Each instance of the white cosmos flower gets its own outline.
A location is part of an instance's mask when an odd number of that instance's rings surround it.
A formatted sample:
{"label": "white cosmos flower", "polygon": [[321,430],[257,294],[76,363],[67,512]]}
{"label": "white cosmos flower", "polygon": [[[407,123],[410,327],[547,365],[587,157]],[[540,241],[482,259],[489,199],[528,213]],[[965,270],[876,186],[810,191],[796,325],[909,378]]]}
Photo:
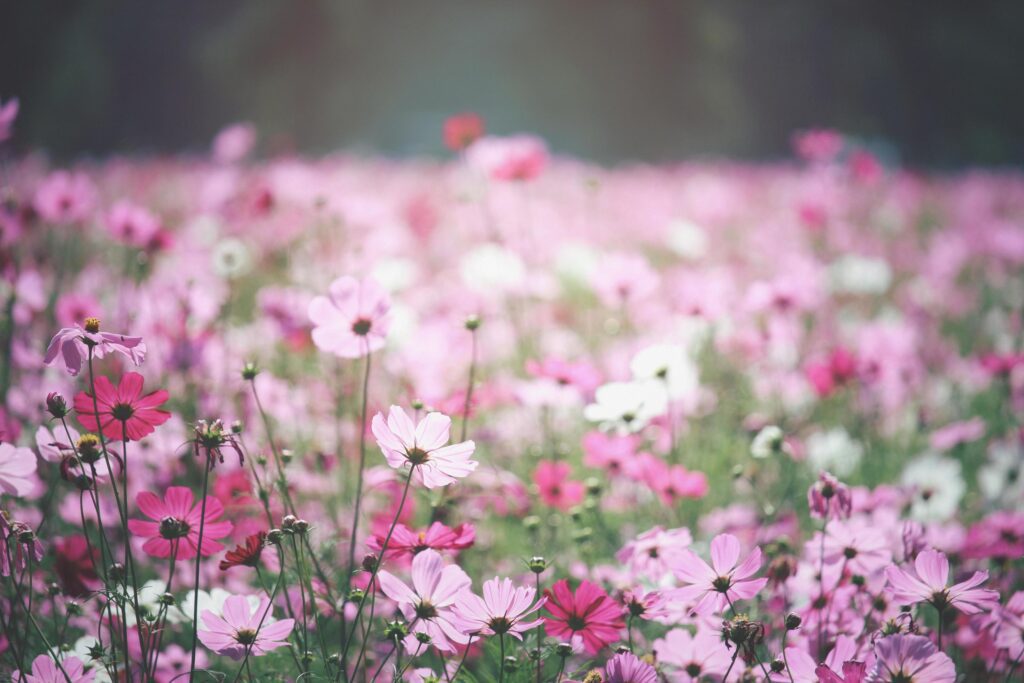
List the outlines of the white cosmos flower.
{"label": "white cosmos flower", "polygon": [[863,456],[863,446],[855,440],[841,426],[825,432],[818,432],[811,435],[806,441],[807,461],[814,471],[827,471],[841,478],[850,475],[859,464]]}
{"label": "white cosmos flower", "polygon": [[213,270],[220,276],[226,278],[235,278],[245,274],[250,270],[252,263],[252,257],[249,249],[242,241],[235,238],[227,238],[217,243],[213,250]]}
{"label": "white cosmos flower", "polygon": [[598,423],[602,429],[624,433],[640,431],[652,419],[663,415],[667,410],[667,396],[663,382],[654,380],[627,382],[613,382],[602,385],[595,391],[595,402],[584,408],[584,415],[587,420]]}
{"label": "white cosmos flower", "polygon": [[1024,507],[1024,451],[1016,438],[1005,441],[994,442],[989,449],[987,461],[979,469],[977,474],[978,486],[985,497],[991,501],[999,501],[1011,505],[1018,510]]}
{"label": "white cosmos flower", "polygon": [[783,452],[785,448],[784,433],[781,428],[775,425],[768,425],[761,429],[752,441],[750,449],[751,456],[758,459],[766,459],[777,453]]}
{"label": "white cosmos flower", "polygon": [[699,225],[684,219],[673,220],[669,226],[667,238],[667,244],[675,253],[684,258],[698,260],[706,255],[708,247],[708,238],[705,232]]}
{"label": "white cosmos flower", "polygon": [[680,345],[661,344],[648,347],[640,351],[633,358],[630,365],[635,381],[657,381],[663,384],[668,393],[669,398],[674,399],[692,395],[698,388],[699,380],[698,369],[685,348]]}
{"label": "white cosmos flower", "polygon": [[956,514],[961,499],[965,492],[966,486],[961,474],[961,464],[956,460],[933,453],[926,453],[910,462],[904,470],[901,480],[903,485],[913,496],[910,514],[915,519],[923,522],[948,520]]}
{"label": "white cosmos flower", "polygon": [[508,249],[497,244],[484,244],[467,253],[460,261],[460,270],[461,276],[466,285],[475,291],[484,292],[495,290],[499,292],[507,292],[514,291],[521,287],[526,277],[526,268],[518,255]]}

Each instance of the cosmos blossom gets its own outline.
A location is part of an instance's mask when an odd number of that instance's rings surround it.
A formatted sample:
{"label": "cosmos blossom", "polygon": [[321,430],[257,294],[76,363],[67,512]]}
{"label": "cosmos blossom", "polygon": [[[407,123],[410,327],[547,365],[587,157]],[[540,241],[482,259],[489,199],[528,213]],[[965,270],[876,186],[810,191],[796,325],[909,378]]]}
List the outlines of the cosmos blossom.
{"label": "cosmos blossom", "polygon": [[227,552],[224,559],[219,563],[219,569],[223,571],[237,566],[257,567],[264,548],[266,544],[266,532],[262,531],[247,537],[244,543]]}
{"label": "cosmos blossom", "polygon": [[116,389],[107,377],[100,376],[95,379],[95,407],[93,395],[83,391],[75,396],[74,405],[79,420],[89,431],[102,431],[105,436],[114,439],[128,439],[137,441],[152,433],[156,427],[170,420],[171,413],[157,407],[168,401],[169,395],[166,390],[158,390],[143,396],[143,376],[137,373],[130,372],[123,375]]}
{"label": "cosmos blossom", "polygon": [[47,654],[40,654],[33,660],[31,673],[16,672],[12,680],[22,683],[72,683],[92,683],[97,675],[95,670],[86,671],[83,662],[75,656],[62,657],[59,664]]}
{"label": "cosmos blossom", "polygon": [[189,488],[174,486],[168,488],[163,500],[151,492],[143,491],[136,496],[136,502],[141,512],[154,521],[128,519],[128,528],[135,535],[147,538],[142,550],[153,557],[164,558],[170,557],[175,541],[178,545],[176,557],[178,561],[194,558],[199,550],[204,557],[223,551],[224,546],[216,540],[224,537],[231,533],[233,525],[230,521],[216,521],[223,513],[223,505],[214,497],[207,497],[201,549],[199,545],[199,529],[202,518],[202,502],[193,505],[193,494]]}
{"label": "cosmos blossom", "polygon": [[236,660],[242,659],[248,650],[250,656],[260,656],[278,648],[288,645],[287,639],[294,626],[294,620],[289,618],[274,622],[270,616],[271,606],[269,598],[262,598],[254,611],[245,596],[233,595],[225,600],[221,616],[209,610],[204,610],[201,616],[203,627],[198,632],[199,639],[208,648],[219,654],[228,656]]}
{"label": "cosmos blossom", "polygon": [[85,327],[66,327],[59,330],[50,341],[44,357],[44,364],[52,365],[59,359],[63,362],[63,366],[70,375],[75,376],[79,374],[91,348],[96,358],[103,358],[111,353],[117,353],[129,359],[137,367],[144,362],[147,351],[146,344],[141,337],[100,331],[100,321],[95,318],[86,318]]}
{"label": "cosmos blossom", "polygon": [[[388,543],[387,552],[388,557],[407,555],[414,555],[429,549],[440,551],[448,550],[456,552],[472,546],[475,541],[475,527],[469,523],[463,523],[451,528],[439,521],[433,523],[424,531],[417,532],[403,524],[396,524]],[[381,534],[375,534],[368,539],[367,545],[370,549],[378,552],[382,550],[385,536]]]}
{"label": "cosmos blossom", "polygon": [[909,680],[915,683],[953,683],[957,677],[954,663],[946,654],[942,652],[925,636],[899,634],[878,639],[874,645],[875,662],[868,679],[873,682],[882,683],[904,683]]}
{"label": "cosmos blossom", "polygon": [[549,636],[568,640],[577,635],[582,637],[586,651],[592,655],[617,640],[620,632],[624,628],[623,608],[617,604],[599,586],[586,580],[581,581],[575,593],[570,590],[567,580],[563,579],[556,582],[545,594],[547,600],[546,609],[550,615],[544,617],[546,631]]}
{"label": "cosmos blossom", "polygon": [[654,667],[638,658],[631,652],[624,652],[616,654],[605,666],[606,683],[657,683],[658,675]]}
{"label": "cosmos blossom", "polygon": [[912,604],[926,601],[941,611],[947,607],[952,607],[966,614],[972,614],[993,609],[999,602],[999,592],[978,587],[988,579],[988,571],[977,571],[967,580],[947,588],[949,577],[949,562],[944,553],[929,549],[921,551],[916,557],[913,569],[904,569],[894,565],[886,567],[885,574],[888,581],[890,594],[893,600],[901,604]]}
{"label": "cosmos blossom", "polygon": [[380,412],[372,420],[372,431],[389,465],[397,469],[414,465],[416,479],[429,489],[448,485],[472,473],[479,463],[470,459],[476,449],[472,440],[445,446],[450,438],[451,417],[438,412],[430,412],[415,425],[401,407],[392,405],[386,420]]}
{"label": "cosmos blossom", "polygon": [[506,633],[522,641],[522,634],[543,623],[543,619],[526,620],[527,616],[539,609],[545,602],[544,597],[535,603],[536,590],[532,587],[514,586],[512,580],[495,578],[483,584],[483,597],[466,590],[455,604],[455,610],[466,632],[484,635],[500,635]]}
{"label": "cosmos blossom", "polygon": [[533,476],[541,501],[546,505],[565,511],[582,502],[585,492],[585,488],[582,482],[570,480],[569,477],[571,468],[568,462],[542,461],[538,465],[534,472]]}
{"label": "cosmos blossom", "polygon": [[[411,586],[384,569],[378,572],[378,580],[383,593],[396,602],[411,627],[411,633],[425,633],[430,636],[432,645],[442,651],[454,651],[454,644],[464,644],[470,641],[453,607],[468,589],[472,581],[458,565],[445,566],[439,553],[432,550],[425,550],[414,557],[411,569]],[[416,638],[410,634],[406,647],[412,651],[416,650]]]}
{"label": "cosmos blossom", "polygon": [[720,613],[730,604],[742,599],[750,599],[766,585],[768,578],[752,578],[762,565],[761,550],[757,547],[743,562],[739,561],[741,548],[739,540],[731,534],[720,534],[711,541],[711,554],[712,562],[710,566],[690,549],[683,549],[673,557],[672,569],[679,580],[687,585],[676,592],[677,598],[694,605],[694,611],[699,614]]}
{"label": "cosmos blossom", "polygon": [[0,491],[9,495],[21,497],[31,493],[35,487],[35,480],[34,476],[37,469],[37,461],[35,453],[29,448],[17,447],[7,443],[0,443]]}
{"label": "cosmos blossom", "polygon": [[337,279],[329,285],[328,296],[316,296],[309,302],[308,315],[314,326],[311,333],[314,344],[321,350],[345,358],[358,358],[384,347],[390,324],[390,299],[386,291],[373,279],[358,280],[349,275]]}

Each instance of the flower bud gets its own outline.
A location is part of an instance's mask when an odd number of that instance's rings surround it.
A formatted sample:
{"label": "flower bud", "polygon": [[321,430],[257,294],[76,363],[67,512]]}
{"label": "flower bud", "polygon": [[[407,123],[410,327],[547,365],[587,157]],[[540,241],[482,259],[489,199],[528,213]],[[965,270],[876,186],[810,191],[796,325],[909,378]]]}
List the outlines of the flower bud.
{"label": "flower bud", "polygon": [[176,601],[174,595],[171,593],[164,593],[159,597],[158,601],[160,605],[167,607],[171,607],[175,605]]}
{"label": "flower bud", "polygon": [[424,632],[417,632],[415,635],[417,641],[424,645],[430,645],[432,641],[431,637],[428,633]]}
{"label": "flower bud", "polygon": [[98,461],[101,456],[100,441],[98,436],[94,434],[88,433],[80,436],[76,444],[76,449],[81,460],[87,464],[92,464]]}
{"label": "flower bud", "polygon": [[286,464],[290,463],[294,458],[294,454],[292,450],[288,449],[282,449],[280,454],[282,462]]}
{"label": "flower bud", "polygon": [[589,477],[584,482],[587,494],[595,497],[600,495],[603,489],[602,481],[595,477]]}
{"label": "flower bud", "polygon": [[556,655],[562,658],[566,658],[572,655],[573,651],[571,643],[563,643],[556,644],[555,651]]}
{"label": "flower bud", "polygon": [[52,597],[59,595],[61,592],[61,588],[59,584],[52,582],[47,585],[47,590],[48,594]]}
{"label": "flower bud", "polygon": [[268,531],[266,539],[269,544],[280,545],[283,539],[284,533],[279,529],[272,529]]}
{"label": "flower bud", "polygon": [[396,641],[404,639],[409,633],[408,627],[403,621],[394,620],[393,621],[387,622],[385,626],[385,635],[386,639]]}
{"label": "flower bud", "polygon": [[242,378],[246,381],[252,381],[259,374],[259,370],[256,364],[250,360],[244,363],[242,371]]}
{"label": "flower bud", "polygon": [[124,565],[120,563],[114,563],[109,566],[107,573],[111,580],[118,582],[122,581],[125,576],[125,572]]}
{"label": "flower bud", "polygon": [[481,321],[480,317],[474,314],[467,317],[465,321],[465,328],[470,331],[474,331],[478,329],[481,325]]}
{"label": "flower bud", "polygon": [[795,613],[788,613],[785,618],[785,628],[789,631],[799,629],[802,623],[802,618]]}
{"label": "flower bud", "polygon": [[68,413],[68,409],[65,398],[58,392],[50,392],[46,398],[46,403],[47,411],[55,418],[59,419],[65,417]]}
{"label": "flower bud", "polygon": [[360,588],[353,588],[349,590],[347,597],[350,602],[357,603],[361,602],[365,596],[365,591]]}
{"label": "flower bud", "polygon": [[411,404],[412,409],[416,411],[420,411],[424,409],[424,404],[422,400],[418,399],[414,399]]}
{"label": "flower bud", "polygon": [[303,519],[298,519],[294,525],[294,529],[297,534],[303,535],[309,530],[310,526],[309,522]]}
{"label": "flower bud", "polygon": [[549,565],[543,556],[534,556],[529,559],[527,563],[529,569],[532,573],[539,574],[543,573]]}
{"label": "flower bud", "polygon": [[776,659],[771,662],[770,668],[773,673],[780,674],[786,670],[786,665],[783,660]]}
{"label": "flower bud", "polygon": [[281,523],[281,530],[292,530],[294,526],[298,520],[295,516],[290,514],[283,517]]}
{"label": "flower bud", "polygon": [[378,560],[377,556],[373,554],[366,554],[363,558],[361,564],[362,568],[366,571],[371,573],[375,570],[377,566]]}
{"label": "flower bud", "polygon": [[65,604],[65,610],[69,616],[80,616],[83,612],[81,605],[75,601],[67,601]]}
{"label": "flower bud", "polygon": [[240,420],[236,420],[231,423],[230,428],[232,433],[237,435],[242,433],[243,429],[243,424]]}
{"label": "flower bud", "polygon": [[522,524],[524,528],[528,531],[534,531],[540,526],[541,522],[540,518],[534,515],[530,515],[522,518]]}

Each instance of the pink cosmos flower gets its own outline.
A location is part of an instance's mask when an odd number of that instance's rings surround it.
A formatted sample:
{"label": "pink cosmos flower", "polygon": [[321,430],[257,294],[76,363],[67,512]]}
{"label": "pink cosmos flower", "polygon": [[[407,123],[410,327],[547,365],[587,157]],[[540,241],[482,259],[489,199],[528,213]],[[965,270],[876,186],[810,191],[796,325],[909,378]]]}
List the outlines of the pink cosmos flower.
{"label": "pink cosmos flower", "polygon": [[459,152],[465,149],[483,135],[485,131],[484,119],[479,115],[472,112],[466,112],[449,116],[443,124],[443,139],[446,147],[453,152]]}
{"label": "pink cosmos flower", "polygon": [[455,604],[455,611],[462,623],[462,630],[468,633],[475,633],[483,635],[499,635],[507,633],[522,641],[522,634],[533,629],[545,620],[541,619],[526,621],[526,617],[536,611],[547,601],[543,597],[535,603],[536,591],[533,587],[516,587],[509,578],[502,579],[497,577],[483,583],[483,598],[470,591],[464,591]]}
{"label": "pink cosmos flower", "polygon": [[877,683],[904,683],[908,681],[915,683],[954,683],[957,677],[954,663],[946,654],[939,652],[936,646],[925,636],[900,634],[881,638],[875,642],[874,651],[876,659],[868,680]]}
{"label": "pink cosmos flower", "polygon": [[572,386],[584,393],[592,393],[602,382],[601,374],[594,366],[586,362],[569,362],[556,357],[548,357],[541,361],[531,360],[526,361],[526,370],[532,377],[548,379],[564,386]]}
{"label": "pink cosmos flower", "polygon": [[6,104],[0,103],[0,142],[4,142],[11,137],[13,125],[18,113],[20,104],[18,98],[11,98]]}
{"label": "pink cosmos flower", "polygon": [[287,645],[287,639],[294,626],[294,620],[289,618],[278,621],[272,621],[270,614],[272,607],[268,598],[262,598],[257,608],[253,610],[245,596],[234,595],[227,598],[224,603],[222,617],[207,609],[202,612],[201,617],[204,628],[198,631],[199,640],[208,648],[219,654],[228,656],[235,660],[243,659],[247,651],[252,656],[260,656],[270,651]]}
{"label": "pink cosmos flower", "polygon": [[470,459],[476,449],[472,440],[446,446],[450,436],[451,418],[439,412],[428,413],[416,426],[401,407],[392,405],[386,420],[380,412],[372,420],[372,431],[389,465],[399,470],[407,465],[415,467],[415,477],[427,488],[446,486],[472,473],[479,463]]}
{"label": "pink cosmos flower", "polygon": [[[152,557],[165,558],[170,557],[173,543],[178,542],[177,561],[195,558],[199,547],[199,528],[202,517],[202,503],[193,506],[193,494],[189,488],[174,486],[168,488],[163,500],[151,492],[143,491],[136,496],[136,502],[141,512],[154,521],[128,520],[128,528],[134,534],[148,539],[143,546],[143,550]],[[215,521],[223,514],[223,505],[215,497],[207,497],[201,553],[205,557],[220,552],[225,546],[216,540],[229,535],[234,527],[230,521]]]}
{"label": "pink cosmos flower", "polygon": [[52,365],[60,355],[66,370],[73,376],[77,376],[81,370],[83,363],[87,358],[89,346],[93,348],[93,353],[96,358],[102,358],[112,352],[120,353],[132,361],[133,365],[140,366],[145,359],[147,348],[141,337],[124,335],[99,331],[99,320],[86,318],[86,328],[74,327],[62,328],[52,339],[48,346],[44,360],[45,364]]}
{"label": "pink cosmos flower", "polygon": [[694,605],[694,612],[700,614],[720,613],[728,606],[740,599],[751,599],[767,584],[768,578],[751,578],[758,570],[762,563],[760,548],[756,548],[743,562],[739,562],[741,548],[739,540],[731,534],[720,534],[711,541],[711,567],[690,549],[683,549],[673,558],[672,569],[678,579],[687,585],[676,592],[677,598]]}
{"label": "pink cosmos flower", "polygon": [[422,632],[431,636],[431,643],[440,650],[450,652],[455,650],[453,643],[465,645],[469,640],[454,607],[468,589],[472,581],[458,565],[445,566],[440,554],[432,550],[427,550],[415,556],[411,570],[412,587],[385,570],[380,570],[377,577],[383,593],[396,602],[410,625],[410,635],[407,641],[407,648],[415,652],[417,642],[413,634]]}
{"label": "pink cosmos flower", "polygon": [[708,630],[698,629],[697,634],[692,634],[687,630],[675,627],[654,643],[654,648],[659,662],[671,665],[676,672],[673,680],[679,683],[697,683],[703,680],[718,680],[728,669],[732,655],[723,642],[720,633]]}
{"label": "pink cosmos flower", "polygon": [[534,481],[538,488],[539,495],[544,504],[565,511],[582,502],[585,491],[584,483],[568,479],[571,468],[567,462],[543,461],[538,464],[533,476]]}
{"label": "pink cosmos flower", "polygon": [[[840,636],[826,658],[824,662],[819,664],[805,649],[797,647],[787,647],[785,651],[785,660],[788,664],[788,670],[772,675],[771,680],[777,683],[819,683],[820,675],[817,671],[823,667],[828,672],[826,675],[835,675],[832,671],[844,668],[844,663],[859,664],[859,670],[863,672],[866,666],[863,662],[858,663],[852,662],[858,650],[856,641],[848,636]],[[856,672],[858,666],[850,667],[852,672]],[[841,679],[837,679],[841,683],[845,683]],[[859,679],[852,679],[859,683]]]}
{"label": "pink cosmos flower", "polygon": [[670,559],[673,554],[677,553],[692,543],[692,537],[688,529],[684,527],[666,530],[659,526],[644,532],[628,543],[616,554],[616,559],[631,570],[648,578],[653,581],[659,581],[670,569]]}
{"label": "pink cosmos flower", "polygon": [[80,423],[90,431],[97,432],[102,429],[103,434],[110,438],[122,440],[127,439],[137,441],[154,432],[156,427],[165,423],[171,416],[170,412],[157,408],[169,399],[167,390],[158,390],[143,396],[143,376],[137,373],[129,372],[122,376],[117,388],[104,376],[95,377],[95,407],[93,396],[83,391],[75,396],[74,405]]}
{"label": "pink cosmos flower", "polygon": [[661,476],[651,476],[653,472],[647,472],[647,482],[665,505],[671,506],[681,499],[696,499],[704,497],[709,489],[707,478],[703,472],[689,470],[682,465],[666,466],[662,468],[656,468],[661,470]]}
{"label": "pink cosmos flower", "polygon": [[249,155],[256,143],[257,133],[255,126],[248,123],[237,123],[228,126],[221,130],[215,137],[212,144],[212,154],[215,161],[224,164],[231,164],[242,160]]}
{"label": "pink cosmos flower", "polygon": [[574,594],[570,589],[567,580],[563,579],[554,584],[550,590],[545,590],[546,608],[550,615],[544,617],[546,632],[549,636],[569,641],[575,636],[582,637],[585,649],[590,654],[594,654],[618,639],[624,625],[621,606],[617,605],[600,587],[586,580],[582,580]]}
{"label": "pink cosmos flower", "polygon": [[[453,528],[448,527],[441,522],[434,522],[425,531],[417,532],[402,524],[396,524],[388,544],[387,553],[389,557],[395,556],[414,555],[429,549],[458,551],[472,546],[475,541],[475,527],[469,523],[463,523]],[[368,539],[367,544],[370,549],[379,552],[383,546],[385,534],[375,534]]]}
{"label": "pink cosmos flower", "polygon": [[998,591],[978,588],[988,577],[988,571],[976,571],[970,579],[946,588],[949,577],[949,564],[945,554],[930,549],[921,551],[916,557],[913,569],[903,569],[894,565],[886,567],[885,573],[889,586],[889,592],[895,602],[907,605],[926,601],[941,611],[948,607],[953,607],[966,614],[973,614],[994,609],[999,603]]}
{"label": "pink cosmos flower", "polygon": [[344,358],[358,358],[379,349],[384,346],[390,323],[390,299],[386,291],[373,280],[368,278],[361,281],[349,276],[336,279],[330,286],[328,296],[316,296],[309,302],[308,315],[314,326],[311,334],[314,343],[322,351],[329,352]]}
{"label": "pink cosmos flower", "polygon": [[37,469],[37,459],[35,454],[30,448],[18,447],[5,443],[0,443],[0,492],[19,497],[24,496],[32,492],[35,487],[34,475]]}
{"label": "pink cosmos flower", "polygon": [[975,417],[968,420],[956,422],[950,424],[933,432],[930,437],[930,444],[933,449],[942,451],[949,450],[961,444],[978,440],[985,435],[986,427],[985,421],[979,417]]}
{"label": "pink cosmos flower", "polygon": [[605,669],[606,683],[658,683],[657,671],[651,665],[644,662],[630,652],[624,652],[615,655],[606,665]]}
{"label": "pink cosmos flower", "polygon": [[33,660],[31,673],[16,672],[11,679],[19,683],[70,683],[92,683],[96,675],[96,670],[85,671],[83,662],[75,656],[68,656],[61,659],[59,666],[49,655],[41,654]]}
{"label": "pink cosmos flower", "polygon": [[505,137],[486,136],[476,140],[466,151],[466,157],[469,164],[497,180],[530,180],[539,176],[547,166],[549,159],[547,147],[541,139],[531,135],[524,134]]}
{"label": "pink cosmos flower", "polygon": [[617,475],[626,470],[636,454],[639,444],[639,437],[635,435],[622,435],[608,434],[598,431],[591,431],[583,436],[582,444],[584,453],[583,461],[586,466],[606,469],[610,475]]}
{"label": "pink cosmos flower", "polygon": [[83,174],[64,171],[57,171],[48,176],[38,187],[34,200],[34,206],[42,218],[53,223],[71,223],[85,220],[90,216],[95,204],[95,190],[91,181]]}
{"label": "pink cosmos flower", "polygon": [[1011,662],[1024,656],[1024,591],[1017,591],[1010,597],[1004,608],[1000,609],[997,615],[998,619],[998,631],[996,637],[996,643],[999,648],[1007,648]]}
{"label": "pink cosmos flower", "polygon": [[127,245],[138,247],[144,247],[148,246],[161,227],[159,219],[146,208],[125,200],[121,200],[114,205],[107,216],[106,223],[109,234],[117,241]]}
{"label": "pink cosmos flower", "polygon": [[797,133],[793,139],[793,145],[796,152],[802,159],[812,162],[828,162],[834,160],[842,150],[844,143],[844,139],[841,133],[828,129],[812,129]]}
{"label": "pink cosmos flower", "polygon": [[837,519],[849,517],[852,510],[852,495],[849,488],[828,472],[821,472],[818,479],[808,490],[808,504],[811,516],[820,519],[827,517]]}
{"label": "pink cosmos flower", "polygon": [[826,664],[818,664],[814,671],[817,678],[817,683],[863,683],[867,674],[867,663],[851,660],[842,663],[842,675],[837,674],[831,667]]}

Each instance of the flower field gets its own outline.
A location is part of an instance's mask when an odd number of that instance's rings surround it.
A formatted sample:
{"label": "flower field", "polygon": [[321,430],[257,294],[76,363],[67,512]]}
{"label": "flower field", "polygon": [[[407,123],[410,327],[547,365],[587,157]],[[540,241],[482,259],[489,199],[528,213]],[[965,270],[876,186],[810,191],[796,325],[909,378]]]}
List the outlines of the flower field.
{"label": "flower field", "polygon": [[[888,165],[837,132],[817,130],[796,134],[792,160],[771,164],[715,162],[600,167],[551,153],[539,137],[487,135],[479,117],[462,114],[440,131],[452,153],[448,159],[256,157],[257,132],[243,123],[223,130],[207,154],[52,164],[32,155],[2,157],[0,443],[0,672],[17,681],[345,681],[625,683],[751,681],[802,683],[1009,681],[1024,675],[1024,342],[1024,177],[1005,170],[928,175]],[[13,133],[17,104],[0,106],[0,144]]]}

